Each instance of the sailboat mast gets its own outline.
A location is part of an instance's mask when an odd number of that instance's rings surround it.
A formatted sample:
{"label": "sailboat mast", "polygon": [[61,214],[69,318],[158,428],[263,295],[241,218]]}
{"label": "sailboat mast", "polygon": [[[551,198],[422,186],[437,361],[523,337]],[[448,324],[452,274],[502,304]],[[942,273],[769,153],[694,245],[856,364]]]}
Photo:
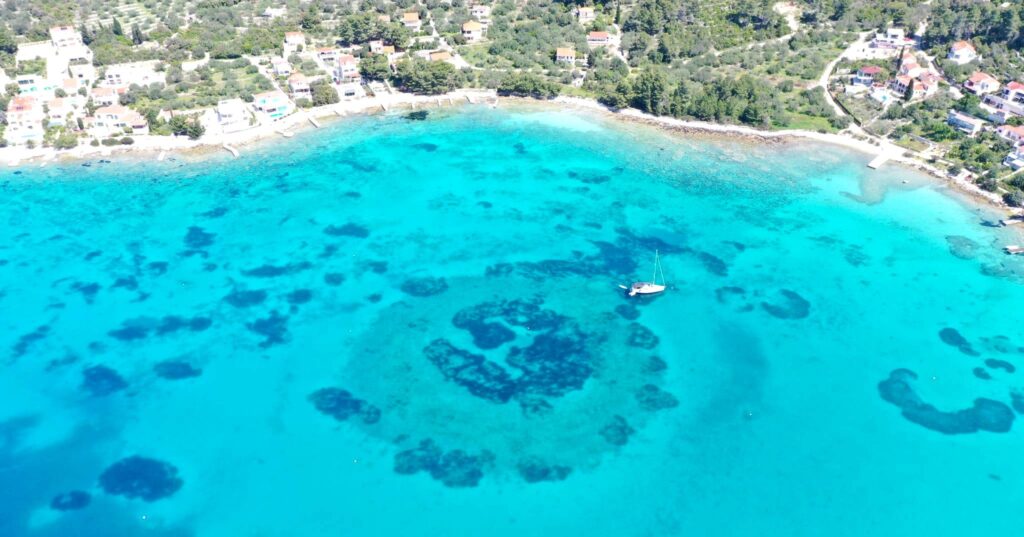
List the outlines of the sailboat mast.
{"label": "sailboat mast", "polygon": [[656,281],[659,259],[659,253],[657,249],[656,251],[656,255],[654,269],[652,277],[652,283],[656,284],[657,280]]}

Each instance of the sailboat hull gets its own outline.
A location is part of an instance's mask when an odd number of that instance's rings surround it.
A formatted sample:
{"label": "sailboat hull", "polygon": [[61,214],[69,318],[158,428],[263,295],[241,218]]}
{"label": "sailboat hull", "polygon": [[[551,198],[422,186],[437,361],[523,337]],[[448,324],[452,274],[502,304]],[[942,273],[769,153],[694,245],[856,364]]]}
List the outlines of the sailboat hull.
{"label": "sailboat hull", "polygon": [[630,296],[658,294],[666,290],[666,286],[656,284],[649,282],[636,282],[628,290],[628,295]]}

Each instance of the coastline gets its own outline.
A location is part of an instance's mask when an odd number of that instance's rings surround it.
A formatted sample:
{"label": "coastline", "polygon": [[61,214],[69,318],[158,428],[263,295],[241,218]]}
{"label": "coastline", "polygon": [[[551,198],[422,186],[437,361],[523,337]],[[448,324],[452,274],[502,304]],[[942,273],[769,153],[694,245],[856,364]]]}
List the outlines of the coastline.
{"label": "coastline", "polygon": [[71,150],[59,151],[52,148],[0,148],[0,167],[45,166],[52,162],[67,162],[117,154],[162,160],[165,153],[185,154],[208,153],[218,150],[228,151],[239,158],[238,148],[277,137],[291,138],[294,133],[317,128],[320,120],[329,121],[343,118],[349,115],[365,115],[387,112],[396,107],[410,109],[489,103],[493,107],[502,103],[550,106],[599,114],[610,119],[648,125],[676,134],[732,139],[738,138],[756,143],[792,143],[803,140],[839,146],[875,157],[884,156],[886,162],[911,168],[941,181],[958,193],[974,201],[1010,214],[1024,214],[1024,210],[1009,208],[996,193],[984,191],[964,179],[951,177],[937,168],[906,154],[906,149],[887,142],[877,145],[846,133],[824,133],[800,129],[762,130],[747,126],[688,120],[650,114],[634,109],[614,110],[592,99],[564,96],[548,100],[519,97],[499,97],[494,90],[461,89],[447,94],[433,96],[395,93],[302,110],[272,123],[260,125],[234,132],[208,135],[196,140],[172,136],[142,136],[134,138],[135,143],[127,146],[97,146],[81,145]]}
{"label": "coastline", "polygon": [[[907,150],[893,144],[876,145],[844,133],[822,133],[814,131],[794,129],[768,131],[746,126],[680,119],[649,114],[633,109],[615,111],[593,100],[575,97],[560,96],[547,102],[564,107],[570,107],[604,115],[609,118],[629,122],[644,124],[668,131],[685,135],[704,135],[721,138],[738,138],[758,143],[793,143],[800,140],[805,140],[839,146],[875,157],[887,154],[887,163],[908,167],[942,181],[957,192],[975,201],[1011,214],[1024,214],[1024,210],[1008,207],[997,194],[982,190],[972,183],[959,178],[954,178],[937,168],[905,154]],[[545,102],[529,99],[515,99],[519,102]]]}
{"label": "coastline", "polygon": [[134,136],[132,145],[101,146],[81,145],[73,149],[60,151],[50,147],[42,147],[30,150],[23,147],[0,148],[0,167],[45,166],[52,162],[68,162],[115,155],[129,155],[141,158],[148,157],[161,161],[160,153],[198,153],[223,150],[239,156],[234,150],[258,142],[278,137],[291,138],[296,132],[318,128],[313,122],[341,119],[349,115],[365,115],[389,111],[394,107],[407,107],[412,110],[423,107],[457,106],[463,104],[475,104],[496,99],[494,91],[478,90],[458,90],[447,94],[430,96],[401,93],[390,94],[307,109],[300,109],[291,115],[276,121],[232,132],[205,135],[197,140],[176,136]]}

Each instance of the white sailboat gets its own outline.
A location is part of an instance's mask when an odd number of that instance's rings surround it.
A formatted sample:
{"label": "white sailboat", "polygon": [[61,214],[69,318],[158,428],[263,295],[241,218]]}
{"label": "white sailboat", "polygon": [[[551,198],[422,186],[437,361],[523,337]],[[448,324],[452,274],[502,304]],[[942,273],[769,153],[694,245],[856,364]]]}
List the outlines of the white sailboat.
{"label": "white sailboat", "polygon": [[[626,290],[628,296],[633,297],[639,295],[649,295],[661,293],[666,290],[666,282],[663,271],[661,267],[659,254],[657,250],[656,251],[654,270],[651,281],[646,281],[634,282],[629,288],[620,285],[620,287]],[[658,284],[658,276],[660,272],[662,284]]]}

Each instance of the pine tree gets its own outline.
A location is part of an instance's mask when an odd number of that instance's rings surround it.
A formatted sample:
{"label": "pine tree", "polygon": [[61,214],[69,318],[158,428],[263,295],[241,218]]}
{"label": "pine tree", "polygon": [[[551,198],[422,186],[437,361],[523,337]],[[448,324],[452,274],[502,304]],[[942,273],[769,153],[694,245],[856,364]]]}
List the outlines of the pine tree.
{"label": "pine tree", "polygon": [[913,99],[914,91],[916,80],[911,79],[907,86],[904,96],[904,100],[909,102]]}
{"label": "pine tree", "polygon": [[140,45],[143,43],[144,39],[141,29],[138,23],[132,23],[132,40],[135,45]]}
{"label": "pine tree", "polygon": [[114,18],[113,23],[112,30],[115,35],[119,36],[123,36],[123,29],[118,19]]}

